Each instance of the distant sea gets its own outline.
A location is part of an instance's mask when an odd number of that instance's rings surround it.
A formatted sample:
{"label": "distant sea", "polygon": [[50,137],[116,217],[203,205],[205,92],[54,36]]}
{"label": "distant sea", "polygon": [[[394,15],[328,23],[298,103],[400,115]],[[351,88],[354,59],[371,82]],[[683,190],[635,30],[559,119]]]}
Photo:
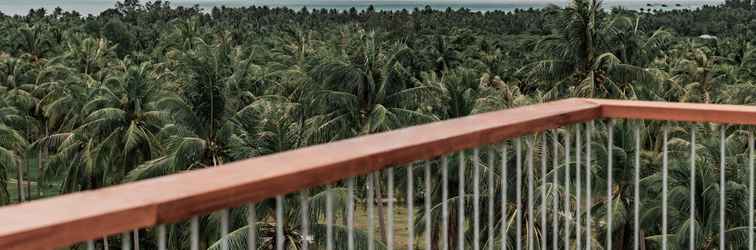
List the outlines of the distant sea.
{"label": "distant sea", "polygon": [[[485,12],[490,11],[511,11],[515,9],[541,8],[551,4],[564,6],[568,0],[428,0],[424,1],[414,0],[172,0],[172,6],[185,6],[189,7],[197,5],[206,10],[216,6],[237,7],[257,5],[258,6],[265,5],[273,7],[286,7],[297,10],[306,7],[310,9],[319,9],[324,8],[328,9],[347,10],[353,7],[359,10],[365,9],[372,4],[377,10],[394,11],[406,9],[411,11],[415,8],[422,8],[427,5],[433,8],[442,10],[447,8],[458,9],[463,7],[475,11]],[[84,15],[95,15],[115,5],[116,0],[0,0],[0,12],[9,15],[26,15],[30,9],[44,8],[49,10],[60,7],[66,10],[74,10]],[[725,0],[605,0],[604,5],[607,9],[618,6],[628,9],[657,9],[661,10],[682,9],[686,8],[693,9],[706,5],[719,5]]]}

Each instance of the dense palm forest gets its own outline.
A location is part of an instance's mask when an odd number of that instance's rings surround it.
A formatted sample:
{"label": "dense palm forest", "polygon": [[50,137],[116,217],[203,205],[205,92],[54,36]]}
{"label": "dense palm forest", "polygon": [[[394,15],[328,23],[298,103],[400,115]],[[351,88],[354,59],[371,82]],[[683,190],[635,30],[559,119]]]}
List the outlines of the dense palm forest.
{"label": "dense palm forest", "polygon": [[[262,7],[201,9],[170,6],[168,2],[128,0],[95,16],[83,16],[71,11],[36,9],[23,16],[0,16],[0,134],[0,205],[7,205],[196,169],[215,167],[224,163],[342,139],[505,108],[571,97],[586,97],[711,103],[750,104],[756,102],[756,22],[756,8],[747,1],[731,0],[722,5],[672,11],[603,9],[600,0],[574,0],[565,7],[481,13],[462,9],[433,10],[429,7],[395,12],[364,10],[291,9]],[[632,245],[632,171],[634,150],[633,127],[642,127],[642,216],[644,248],[659,248],[661,179],[659,174],[663,127],[671,130],[671,238],[676,246],[687,246],[688,227],[695,223],[699,249],[715,249],[718,241],[718,173],[721,160],[734,167],[727,170],[728,236],[738,250],[745,246],[747,196],[747,127],[726,127],[728,148],[725,160],[719,156],[719,125],[692,124],[699,134],[697,165],[698,204],[695,221],[688,221],[688,153],[690,124],[618,122],[615,128],[615,158],[614,248],[623,249]],[[602,248],[605,241],[605,193],[606,129],[596,129],[595,144],[594,247]],[[246,208],[231,209],[233,247],[245,245]],[[203,247],[217,248],[218,215],[201,217]],[[292,249],[301,244],[296,205],[287,209],[287,243]],[[170,226],[170,249],[188,248],[186,222]],[[262,234],[273,232],[272,203],[258,203],[257,212],[263,219]],[[310,190],[313,221],[322,220],[324,199],[322,190]],[[149,250],[156,240],[151,229],[143,229],[138,239]],[[568,194],[563,187],[544,183],[551,200]],[[98,247],[118,247],[119,236],[97,241]],[[432,225],[434,246],[438,248],[440,225]],[[272,247],[272,237],[259,237],[261,248]],[[345,189],[337,188],[339,209],[343,210]],[[313,234],[323,234],[323,225],[313,224]],[[498,239],[485,245],[514,244]],[[365,244],[365,232],[358,232],[361,246]],[[423,233],[422,220],[418,220],[416,233]],[[433,195],[438,203],[441,191],[433,188]],[[498,228],[512,221],[498,221]],[[356,182],[364,189],[364,179]]]}

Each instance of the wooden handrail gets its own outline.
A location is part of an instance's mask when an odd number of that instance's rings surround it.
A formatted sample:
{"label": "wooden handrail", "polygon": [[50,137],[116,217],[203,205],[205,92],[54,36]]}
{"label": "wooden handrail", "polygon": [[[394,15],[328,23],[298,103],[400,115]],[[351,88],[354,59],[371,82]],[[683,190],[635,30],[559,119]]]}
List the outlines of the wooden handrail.
{"label": "wooden handrail", "polygon": [[601,117],[606,118],[636,119],[641,120],[675,121],[692,122],[703,122],[722,123],[744,125],[756,125],[756,106],[712,104],[682,103],[652,102],[654,101],[626,101],[620,100],[588,99],[588,101],[601,105]]}
{"label": "wooden handrail", "polygon": [[346,178],[363,175],[392,166],[438,157],[461,150],[500,142],[507,139],[581,122],[602,118],[640,119],[743,124],[756,124],[756,107],[748,106],[693,104],[585,99],[567,99],[559,101],[476,115],[344,140],[232,163],[223,166],[192,171],[90,191],[59,196],[0,208],[0,249],[51,249],[139,228],[174,222],[210,212],[330,183]]}
{"label": "wooden handrail", "polygon": [[0,208],[0,249],[50,249],[135,229],[173,222],[199,215],[325,184],[351,177],[364,175],[387,167],[437,157],[460,150],[499,142],[506,139],[594,119],[600,116],[600,106],[580,98],[559,101],[482,114],[350,139],[231,163],[223,166],[193,171],[95,190],[66,195]]}

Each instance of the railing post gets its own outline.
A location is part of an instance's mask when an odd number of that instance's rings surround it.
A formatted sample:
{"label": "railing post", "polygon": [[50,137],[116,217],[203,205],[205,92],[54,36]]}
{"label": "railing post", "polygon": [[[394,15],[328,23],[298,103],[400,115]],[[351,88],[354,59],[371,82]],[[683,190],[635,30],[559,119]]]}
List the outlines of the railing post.
{"label": "railing post", "polygon": [[613,227],[613,149],[614,125],[614,121],[610,121],[608,127],[608,141],[607,152],[608,157],[607,166],[607,228],[606,249],[613,249],[612,239]]}
{"label": "railing post", "polygon": [[636,125],[634,129],[635,147],[634,187],[634,227],[633,242],[634,240],[633,249],[636,250],[640,250],[640,217],[639,219],[640,211],[640,156],[641,150],[640,125]]}
{"label": "railing post", "polygon": [[503,250],[507,250],[508,238],[508,211],[507,207],[508,193],[508,168],[507,164],[508,158],[508,148],[506,142],[501,145],[502,151],[502,157],[501,166],[502,176],[501,180],[502,196],[501,210],[502,215],[501,240],[502,241],[501,248]]}
{"label": "railing post", "polygon": [[535,142],[534,137],[529,137],[528,140],[527,162],[528,194],[528,201],[527,208],[528,213],[527,234],[527,238],[528,250],[534,250],[534,211],[533,207],[534,201],[534,161],[533,161]]}
{"label": "railing post", "polygon": [[662,174],[662,237],[662,249],[667,250],[668,246],[667,238],[668,226],[668,210],[667,206],[668,200],[668,127],[665,126],[663,130],[663,151]]}
{"label": "railing post", "polygon": [[581,196],[582,188],[582,182],[581,177],[582,173],[581,160],[582,149],[581,140],[581,130],[582,128],[580,124],[576,124],[575,127],[575,141],[576,145],[575,152],[575,163],[576,183],[575,187],[576,205],[576,227],[575,231],[576,235],[576,249],[582,249],[582,230],[581,226],[582,222],[582,194]]}
{"label": "railing post", "polygon": [[726,125],[722,124],[720,130],[721,128],[720,139],[720,179],[720,223],[719,227],[720,235],[720,249],[725,249],[726,244],[725,240],[726,240],[726,179]]}
{"label": "railing post", "polygon": [[257,227],[256,209],[256,205],[254,203],[250,203],[247,208],[248,233],[247,241],[248,249],[251,250],[256,250],[257,248],[256,239],[257,241],[256,235],[257,231],[256,227]]}
{"label": "railing post", "polygon": [[696,173],[695,169],[696,163],[696,130],[695,126],[691,126],[690,154],[690,213],[689,218],[690,222],[689,229],[689,249],[694,250],[695,248],[696,234],[695,236],[696,224],[695,218],[696,210],[696,204],[695,200],[696,196],[695,190],[696,186]]}
{"label": "railing post", "polygon": [[516,211],[515,209],[516,217],[516,249],[520,250],[523,249],[522,246],[522,201],[523,197],[522,192],[522,157],[521,153],[522,149],[521,142],[521,138],[517,138],[515,141],[516,145],[516,171],[515,175],[516,179]]}
{"label": "railing post", "polygon": [[594,122],[590,120],[590,123],[586,126],[586,130],[587,130],[585,134],[586,138],[586,164],[585,168],[586,176],[586,203],[585,208],[587,213],[586,216],[586,249],[592,249],[592,229],[593,225],[592,214],[592,208],[593,204],[592,197],[592,155],[592,136],[594,128]]}
{"label": "railing post", "polygon": [[441,229],[442,235],[442,246],[441,250],[448,250],[449,248],[448,244],[449,240],[448,229],[449,231],[448,196],[449,192],[448,187],[448,156],[443,156],[442,159],[442,220],[442,231]]}
{"label": "railing post", "polygon": [[[552,159],[553,163],[552,168],[552,188],[554,195],[558,193],[557,190],[559,182],[558,167],[559,149],[558,136],[559,134],[557,130],[552,131],[553,138],[552,143]],[[552,250],[558,250],[559,221],[558,205],[559,201],[559,197],[556,195],[552,199]]]}

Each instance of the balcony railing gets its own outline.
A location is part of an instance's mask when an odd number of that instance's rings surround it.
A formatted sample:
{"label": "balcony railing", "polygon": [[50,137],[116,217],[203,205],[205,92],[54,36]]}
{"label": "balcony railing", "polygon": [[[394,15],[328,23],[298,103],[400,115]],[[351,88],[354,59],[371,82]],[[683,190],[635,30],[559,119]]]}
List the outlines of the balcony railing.
{"label": "balcony railing", "polygon": [[[746,125],[756,125],[756,107],[744,106],[580,99],[569,99],[483,114],[355,138],[232,163],[226,165],[14,205],[0,208],[0,249],[56,249],[61,248],[102,249],[166,249],[184,245],[190,249],[416,249],[614,249],[631,242],[633,249],[708,248],[727,249],[746,238],[727,234],[747,235],[747,243],[738,243],[752,250],[754,211],[753,137]],[[703,191],[696,191],[701,164],[719,164],[718,204],[698,204]],[[727,206],[727,177],[745,171],[747,178],[747,209],[741,210]],[[719,140],[719,159],[697,159],[696,133],[700,129],[700,140]],[[726,146],[733,143],[731,137],[738,137],[746,153],[728,161]],[[718,240],[707,239],[695,221],[718,224]],[[641,162],[642,145],[661,145],[661,149],[647,149],[649,153],[660,152],[660,162]],[[633,228],[632,239],[613,240],[620,227]],[[730,221],[728,213],[748,213],[746,225]],[[656,181],[660,177],[661,191],[644,191],[643,183]],[[642,214],[659,212],[661,221],[641,223]],[[367,223],[357,225],[357,204],[364,205]],[[670,142],[671,134],[689,138],[688,144]],[[619,211],[616,202],[632,203],[632,212]],[[396,224],[399,208],[406,217],[405,225]],[[687,197],[670,200],[670,194],[687,193]],[[690,130],[681,130],[679,123],[690,123]],[[670,178],[670,165],[676,166],[674,176]],[[643,234],[660,230],[658,237]],[[246,225],[238,225],[239,218],[246,218]],[[188,243],[168,242],[171,237]],[[627,214],[622,218],[613,218],[613,214]],[[670,179],[674,180],[674,190],[670,190]],[[690,172],[678,171],[688,165]],[[211,226],[217,231],[202,229]]]}

